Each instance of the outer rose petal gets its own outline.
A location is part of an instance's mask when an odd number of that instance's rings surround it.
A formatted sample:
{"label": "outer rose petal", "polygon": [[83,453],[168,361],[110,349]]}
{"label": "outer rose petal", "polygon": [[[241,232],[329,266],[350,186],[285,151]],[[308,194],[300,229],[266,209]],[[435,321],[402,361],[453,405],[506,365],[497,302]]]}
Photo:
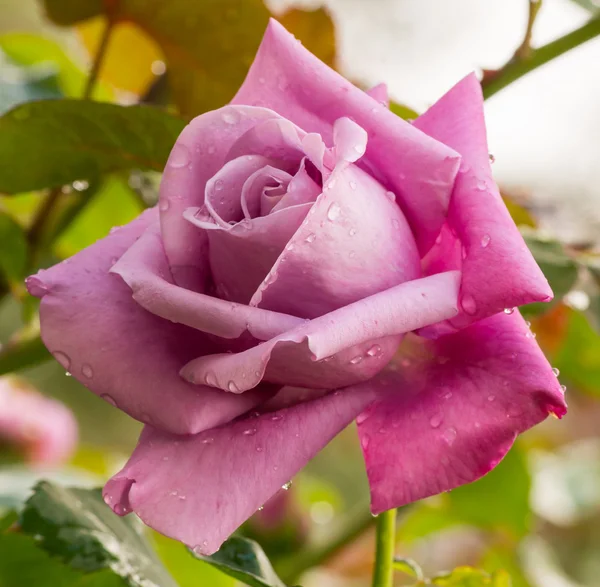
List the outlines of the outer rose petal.
{"label": "outer rose petal", "polygon": [[269,107],[307,131],[321,134],[326,143],[331,144],[333,121],[345,116],[350,117],[368,133],[369,143],[363,162],[365,166],[376,171],[379,179],[398,195],[398,200],[416,236],[421,254],[425,253],[432,245],[444,221],[460,158],[455,151],[432,139],[395,115],[320,61],[299,43],[277,21],[271,20],[248,76],[232,102],[236,104],[253,104]]}
{"label": "outer rose petal", "polygon": [[366,93],[371,97],[381,104],[387,107],[389,106],[389,97],[387,85],[384,83],[380,83],[367,91]]}
{"label": "outer rose petal", "polygon": [[141,236],[111,269],[111,272],[120,275],[133,291],[133,299],[149,312],[172,322],[184,324],[203,332],[227,339],[237,338],[247,331],[257,340],[267,340],[301,324],[305,321],[296,317],[229,302],[207,295],[198,293],[176,286],[168,278],[169,272],[166,258],[160,237],[158,223],[147,229]]}
{"label": "outer rose petal", "polygon": [[384,374],[362,387],[378,387],[385,397],[358,418],[360,435],[371,489],[373,513],[378,513],[474,481],[494,468],[507,452],[518,434],[540,422],[550,413],[560,417],[566,412],[566,405],[557,379],[521,316],[516,312],[512,315],[498,314],[457,333],[442,337],[436,341],[424,341],[421,350],[426,356],[415,361],[400,372]]}
{"label": "outer rose petal", "polygon": [[[448,215],[448,223],[463,244],[461,297],[462,314],[450,322],[454,327],[462,327],[507,308],[537,301],[547,301],[553,295],[546,279],[533,258],[501,198],[491,172],[486,135],[481,87],[475,75],[471,74],[460,82],[425,113],[414,122],[414,126],[459,152],[464,159],[457,177]],[[440,243],[430,251],[429,262],[434,264],[436,257],[443,271],[453,268],[443,262],[448,258],[448,244]]]}
{"label": "outer rose petal", "polygon": [[123,515],[133,510],[145,523],[166,535],[179,540],[205,554],[214,554],[228,536],[263,505],[335,436],[353,420],[374,398],[372,392],[360,390],[348,393],[341,391],[279,411],[242,419],[195,436],[181,437],[169,435],[146,427],[132,456],[122,471],[113,477],[105,487],[104,498],[117,514]]}
{"label": "outer rose petal", "polygon": [[206,335],[151,315],[132,299],[130,290],[120,277],[109,273],[110,267],[135,241],[149,225],[157,222],[157,210],[152,208],[137,219],[64,262],[27,280],[29,292],[42,298],[40,312],[42,337],[45,344],[59,362],[92,391],[134,417],[174,433],[194,433],[228,421],[251,408],[269,395],[263,390],[249,397],[235,398],[202,386],[192,386],[177,375],[181,365],[200,354],[209,352]]}
{"label": "outer rose petal", "polygon": [[78,433],[77,423],[71,411],[59,401],[46,397],[19,381],[5,377],[0,379],[0,438],[23,448],[27,458],[32,464],[48,466],[61,464],[68,460],[76,448]]}
{"label": "outer rose petal", "polygon": [[396,351],[403,334],[457,313],[456,304],[460,275],[457,271],[404,283],[314,319],[284,334],[241,353],[204,356],[191,362],[182,369],[182,375],[190,380],[201,382],[236,393],[251,389],[262,380],[307,388],[328,389],[338,388],[369,379],[384,368]]}

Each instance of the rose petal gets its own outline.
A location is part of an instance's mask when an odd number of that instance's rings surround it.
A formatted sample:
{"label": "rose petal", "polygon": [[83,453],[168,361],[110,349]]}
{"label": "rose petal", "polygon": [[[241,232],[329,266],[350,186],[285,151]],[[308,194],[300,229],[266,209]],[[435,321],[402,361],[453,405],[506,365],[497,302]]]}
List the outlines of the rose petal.
{"label": "rose petal", "polygon": [[116,275],[109,274],[109,269],[148,227],[157,221],[157,209],[151,209],[132,222],[62,263],[39,273],[28,281],[29,292],[42,298],[40,313],[42,339],[55,358],[80,381],[98,395],[137,419],[174,433],[194,433],[230,420],[267,398],[272,393],[261,390],[247,398],[235,398],[202,386],[193,386],[181,379],[178,372],[183,364],[202,353],[210,352],[205,334],[168,322],[147,312],[132,299],[129,287]]}
{"label": "rose petal", "polygon": [[364,384],[361,388],[374,386],[386,394],[383,399],[359,417],[359,432],[366,462],[372,497],[372,510],[375,514],[474,481],[494,468],[510,448],[517,435],[546,418],[549,413],[561,417],[567,409],[558,380],[520,315],[516,312],[512,315],[498,314],[457,333],[423,343],[422,353],[427,356],[410,362],[406,357],[401,364],[407,365],[399,373],[383,374],[375,381]]}
{"label": "rose petal", "polygon": [[306,170],[306,158],[301,161],[300,168],[288,184],[286,192],[278,203],[274,207],[271,212],[275,212],[288,207],[315,201],[321,192],[321,188],[310,176]]}
{"label": "rose petal", "polygon": [[417,250],[409,227],[401,211],[379,183],[356,166],[338,166],[326,183],[323,192],[312,207],[310,213],[290,240],[286,248],[252,298],[250,304],[280,312],[307,318],[314,318],[370,295],[419,276],[420,264]]}
{"label": "rose petal", "polygon": [[267,340],[303,323],[300,318],[229,302],[220,299],[181,288],[171,282],[168,275],[168,267],[157,224],[149,227],[111,269],[111,272],[120,275],[133,291],[133,299],[149,312],[173,322],[183,324],[209,334],[228,339],[237,338],[247,331],[258,340]]}
{"label": "rose petal", "polygon": [[77,423],[73,414],[67,407],[58,401],[44,396],[20,381],[3,376],[0,380],[0,439],[5,440],[22,448],[31,464],[47,466],[59,465],[67,461],[76,449],[78,434]]}
{"label": "rose petal", "polygon": [[446,318],[456,314],[457,295],[460,278],[458,271],[407,282],[343,307],[326,315],[314,319],[286,333],[241,353],[205,356],[191,361],[181,371],[186,379],[205,383],[233,393],[240,393],[252,388],[262,380],[300,387],[334,389],[369,379],[384,368],[396,351],[402,334],[439,321],[440,316]]}
{"label": "rose petal", "polygon": [[228,152],[236,141],[257,123],[279,117],[274,111],[248,106],[228,106],[203,114],[194,119],[181,133],[174,146],[163,174],[160,191],[160,204],[161,228],[167,256],[176,284],[200,292],[205,279],[204,265],[198,266],[199,259],[204,259],[204,250],[207,246],[207,237],[205,231],[199,231],[183,219],[183,212],[189,207],[201,207],[204,203],[204,192],[206,184],[224,165]]}
{"label": "rose petal", "polygon": [[398,196],[398,200],[416,236],[421,254],[425,253],[432,245],[444,221],[460,158],[456,152],[417,130],[382,106],[376,105],[373,99],[320,61],[299,43],[276,21],[272,19],[247,78],[233,100],[234,104],[260,103],[271,108],[309,133],[320,133],[327,144],[331,144],[333,123],[340,117],[350,117],[368,133],[369,143],[363,163],[379,173],[382,180]]}
{"label": "rose petal", "polygon": [[366,92],[369,96],[387,108],[389,105],[389,98],[387,85],[384,83],[380,83],[370,89]]}
{"label": "rose petal", "polygon": [[183,542],[203,554],[214,554],[229,535],[253,514],[285,484],[336,435],[352,421],[373,399],[373,394],[336,392],[321,398],[279,411],[239,420],[195,436],[177,437],[146,427],[132,456],[122,471],[109,480],[104,490],[105,500],[120,516],[133,510],[147,524],[162,533]]}
{"label": "rose petal", "polygon": [[[431,108],[414,122],[415,126],[458,151],[464,159],[457,179],[448,215],[448,223],[463,246],[461,301],[462,313],[450,323],[457,329],[507,308],[537,301],[546,301],[552,297],[552,293],[547,281],[532,256],[502,200],[492,176],[487,144],[481,87],[475,75],[471,74],[454,87]],[[431,252],[441,270],[451,268],[443,262],[447,257],[447,246],[437,246]]]}

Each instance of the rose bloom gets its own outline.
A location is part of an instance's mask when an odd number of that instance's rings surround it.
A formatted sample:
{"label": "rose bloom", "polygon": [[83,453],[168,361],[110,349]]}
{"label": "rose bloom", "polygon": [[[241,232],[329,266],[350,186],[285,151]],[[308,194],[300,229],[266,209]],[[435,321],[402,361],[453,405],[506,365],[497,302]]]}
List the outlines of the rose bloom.
{"label": "rose bloom", "polygon": [[69,260],[28,279],[29,292],[42,298],[41,319],[43,341],[59,362],[97,395],[146,424],[132,458],[105,486],[104,499],[119,516],[134,510],[146,524],[209,555],[349,423],[357,419],[375,514],[473,481],[492,469],[504,456],[518,434],[552,414],[561,417],[566,409],[559,383],[515,306],[551,299],[552,293],[505,207],[491,176],[480,86],[474,75],[467,76],[411,125],[388,111],[384,85],[366,94],[318,60],[278,23],[272,20],[245,82],[229,106],[196,117],[177,138],[164,172],[158,205]]}
{"label": "rose bloom", "polygon": [[10,377],[1,377],[0,382],[0,442],[13,446],[22,453],[29,464],[36,466],[56,466],[65,463],[75,451],[78,438],[78,429],[76,421],[71,411],[59,401],[42,395],[31,386],[23,381]]}

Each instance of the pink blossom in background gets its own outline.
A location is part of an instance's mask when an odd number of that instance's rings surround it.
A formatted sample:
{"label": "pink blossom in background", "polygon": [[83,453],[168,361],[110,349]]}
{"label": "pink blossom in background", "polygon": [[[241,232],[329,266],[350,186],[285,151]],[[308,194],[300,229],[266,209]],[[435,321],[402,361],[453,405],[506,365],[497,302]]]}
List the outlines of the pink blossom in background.
{"label": "pink blossom in background", "polygon": [[64,405],[58,401],[44,396],[27,384],[14,378],[2,377],[0,381],[0,441],[16,447],[30,464],[42,466],[54,466],[62,464],[69,460],[77,446],[78,430],[76,421],[71,411]]}
{"label": "pink blossom in background", "polygon": [[59,362],[96,394],[146,424],[130,462],[105,485],[104,499],[120,516],[134,510],[148,525],[207,554],[215,552],[226,538],[268,500],[344,427],[357,418],[375,513],[454,488],[483,476],[502,459],[518,434],[552,414],[561,417],[567,409],[559,383],[515,306],[551,299],[552,292],[505,207],[491,176],[479,83],[473,74],[462,80],[412,125],[389,112],[384,85],[366,94],[319,61],[273,20],[245,82],[230,105],[195,118],[176,140],[163,176],[159,205],[71,259],[28,279],[29,292],[41,297],[42,339]]}

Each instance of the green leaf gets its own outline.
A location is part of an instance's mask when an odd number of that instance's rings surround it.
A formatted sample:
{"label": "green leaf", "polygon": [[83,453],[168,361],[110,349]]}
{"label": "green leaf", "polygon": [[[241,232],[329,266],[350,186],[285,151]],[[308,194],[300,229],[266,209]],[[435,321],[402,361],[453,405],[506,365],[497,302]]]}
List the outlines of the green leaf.
{"label": "green leaf", "polygon": [[127,587],[127,583],[120,577],[105,569],[91,573],[85,573],[68,567],[39,548],[35,538],[16,533],[0,534],[0,587]]}
{"label": "green leaf", "polygon": [[463,523],[483,528],[508,531],[513,537],[521,537],[527,533],[531,520],[529,505],[529,495],[531,482],[524,453],[516,444],[495,469],[476,482],[459,487],[449,494],[449,507],[452,514]]}
{"label": "green leaf", "polygon": [[120,106],[113,104],[74,100],[48,100],[25,104],[10,111],[0,118],[0,192],[15,193],[59,186],[78,180],[96,178],[107,172],[136,168],[162,171],[172,146],[185,124],[182,120],[158,109],[146,106]]}
{"label": "green leaf", "polygon": [[554,293],[554,300],[549,303],[538,303],[526,305],[522,309],[524,315],[531,316],[545,312],[561,300],[564,295],[569,292],[576,282],[578,275],[578,267],[576,261],[567,254],[562,244],[556,241],[549,241],[536,235],[534,231],[527,230],[524,234],[524,238],[533,256],[548,280]]}
{"label": "green leaf", "polygon": [[419,114],[415,111],[407,106],[391,101],[390,104],[390,109],[393,113],[402,118],[406,120],[413,120],[418,118]]}
{"label": "green leaf", "polygon": [[2,533],[9,529],[18,519],[18,513],[14,510],[9,510],[8,512],[4,513],[0,519],[0,533]]}
{"label": "green leaf", "polygon": [[593,14],[596,14],[600,12],[600,5],[594,0],[571,0],[573,1]]}
{"label": "green leaf", "polygon": [[[82,95],[88,76],[78,67],[74,63],[58,43],[50,39],[33,34],[21,33],[9,33],[0,36],[0,47],[11,60],[17,64],[23,66],[44,67],[53,66],[55,83],[64,96],[78,98]],[[92,95],[93,99],[108,101],[112,99],[112,94],[103,83],[96,83]],[[58,97],[56,96],[39,96],[39,98],[46,97]]]}
{"label": "green leaf", "polygon": [[223,544],[220,550],[212,556],[206,556],[190,551],[196,558],[205,561],[214,566],[226,574],[252,587],[285,587],[284,583],[277,576],[264,552],[256,542],[242,537],[233,536]]}
{"label": "green leaf", "polygon": [[50,98],[56,98],[61,96],[56,77],[56,69],[50,64],[41,64],[29,67],[22,67],[15,64],[0,50],[0,114],[21,103],[29,101]]}
{"label": "green leaf", "polygon": [[503,571],[498,571],[490,575],[483,571],[467,567],[459,567],[450,573],[433,578],[430,584],[442,587],[511,587],[511,580],[509,575]]}
{"label": "green leaf", "polygon": [[409,558],[395,557],[394,560],[394,570],[402,572],[421,581],[422,581],[424,577],[423,572],[421,568],[417,562]]}
{"label": "green leaf", "polygon": [[9,343],[0,350],[0,375],[18,371],[46,361],[52,357],[39,336]]}
{"label": "green leaf", "polygon": [[28,246],[26,236],[21,226],[7,214],[0,211],[0,274],[3,274],[9,282],[20,282],[24,276],[27,262]]}
{"label": "green leaf", "polygon": [[131,587],[176,587],[175,583],[162,566],[133,519],[127,519],[116,516],[103,502],[100,490],[90,490],[74,488],[65,488],[43,481],[36,486],[33,494],[27,501],[20,518],[22,532],[36,537],[40,548],[75,569],[91,572],[109,569]]}

